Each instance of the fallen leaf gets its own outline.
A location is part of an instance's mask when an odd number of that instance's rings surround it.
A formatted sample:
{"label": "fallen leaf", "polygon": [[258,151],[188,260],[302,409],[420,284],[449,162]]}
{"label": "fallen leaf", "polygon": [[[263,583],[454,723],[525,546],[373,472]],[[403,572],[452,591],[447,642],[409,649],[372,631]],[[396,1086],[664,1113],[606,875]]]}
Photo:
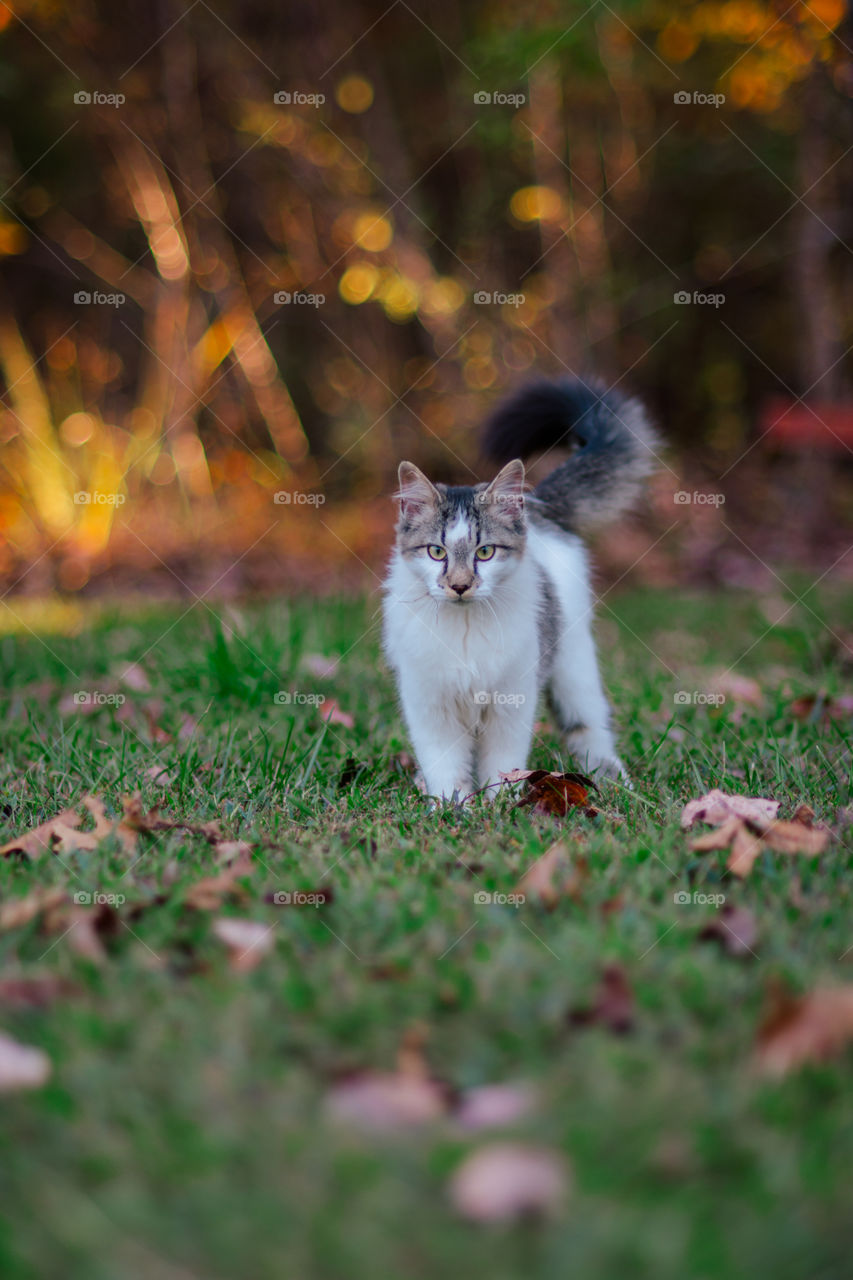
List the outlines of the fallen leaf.
{"label": "fallen leaf", "polygon": [[340,661],[339,657],[328,657],[324,655],[313,653],[302,655],[301,664],[306,671],[317,679],[330,679],[336,675]]}
{"label": "fallen leaf", "polygon": [[757,1066],[764,1074],[780,1077],[808,1062],[821,1062],[838,1055],[853,1038],[853,984],[829,988],[819,988],[802,997],[796,997],[778,987],[771,992],[771,1006],[759,1030],[756,1057]]}
{"label": "fallen leaf", "polygon": [[573,863],[568,848],[564,842],[556,841],[526,870],[516,886],[514,892],[523,894],[526,901],[537,901],[551,910],[561,899],[567,897],[579,899],[582,884],[588,875],[588,865],[582,856]]}
{"label": "fallen leaf", "polygon": [[122,821],[116,822],[107,818],[103,803],[97,796],[84,796],[81,803],[94,820],[94,828],[90,830],[79,830],[83,819],[77,810],[65,809],[54,817],[10,841],[0,849],[0,856],[16,853],[21,853],[34,859],[46,852],[57,853],[70,853],[76,849],[91,850],[97,848],[101,841],[112,834],[117,835],[127,851],[132,851],[135,844],[135,837]]}
{"label": "fallen leaf", "polygon": [[0,976],[0,1004],[15,1008],[42,1008],[73,992],[75,988],[65,979],[52,974],[38,975]]}
{"label": "fallen leaf", "polygon": [[570,1024],[578,1026],[601,1025],[618,1034],[632,1031],[634,1023],[634,995],[624,969],[616,964],[609,964],[604,969],[592,1006],[573,1009],[568,1015]]}
{"label": "fallen leaf", "polygon": [[223,917],[214,921],[213,928],[215,934],[228,948],[231,968],[234,972],[245,973],[252,971],[273,948],[274,944],[273,927],[258,921],[229,917]]}
{"label": "fallen leaf", "polygon": [[184,896],[184,905],[197,910],[211,911],[220,909],[227,899],[246,897],[246,891],[238,881],[253,872],[250,847],[248,852],[242,851],[216,876],[202,878],[191,885]]}
{"label": "fallen leaf", "polygon": [[453,1116],[459,1125],[468,1130],[504,1127],[515,1123],[530,1113],[535,1105],[535,1094],[531,1087],[525,1084],[491,1084],[474,1087],[463,1094]]}
{"label": "fallen leaf", "polygon": [[444,1088],[430,1079],[398,1072],[367,1072],[341,1081],[330,1090],[327,1099],[328,1112],[334,1119],[371,1131],[389,1131],[417,1126],[441,1117],[447,1112],[447,1100]]}
{"label": "fallen leaf", "polygon": [[718,913],[699,933],[699,939],[718,941],[726,953],[733,956],[754,955],[753,949],[757,942],[758,932],[754,916],[748,909],[728,903],[722,907]]}
{"label": "fallen leaf", "polygon": [[177,779],[177,774],[168,770],[165,766],[155,766],[150,767],[144,771],[144,775],[153,785],[168,789],[174,785]]}
{"label": "fallen leaf", "polygon": [[46,912],[43,918],[43,927],[46,933],[59,935],[58,941],[64,941],[75,953],[96,964],[101,964],[106,958],[104,940],[117,936],[120,928],[120,916],[115,907],[106,903],[87,905],[68,902]]}
{"label": "fallen leaf", "polygon": [[853,695],[841,695],[836,697],[826,694],[810,694],[794,699],[789,706],[789,712],[794,718],[804,722],[828,724],[832,721],[849,719],[853,714]]}
{"label": "fallen leaf", "polygon": [[0,1033],[0,1092],[5,1092],[42,1086],[50,1076],[52,1068],[50,1060],[42,1050],[21,1044],[7,1035]]}
{"label": "fallen leaf", "polygon": [[560,1208],[567,1195],[569,1183],[567,1162],[560,1153],[548,1149],[511,1143],[485,1145],[471,1153],[457,1168],[450,1181],[450,1197],[454,1207],[462,1216],[480,1223],[493,1223],[535,1215],[551,1214]]}
{"label": "fallen leaf", "polygon": [[129,663],[118,672],[118,681],[136,692],[149,692],[151,688],[150,681],[145,671],[139,663]]}
{"label": "fallen leaf", "polygon": [[764,826],[776,817],[780,802],[769,799],[727,794],[718,789],[713,789],[701,798],[692,800],[686,804],[682,812],[681,825],[683,829],[688,829],[699,821],[718,827],[731,818],[737,818]]}
{"label": "fallen leaf", "polygon": [[761,687],[755,679],[739,675],[733,672],[725,672],[713,678],[712,683],[712,692],[723,695],[726,700],[734,703],[747,705],[759,708],[763,707],[764,699]]}
{"label": "fallen leaf", "polygon": [[64,888],[37,888],[25,896],[8,900],[0,908],[0,930],[21,928],[43,913],[56,907],[69,900]]}
{"label": "fallen leaf", "polygon": [[342,710],[336,700],[327,698],[320,708],[320,713],[323,720],[330,724],[335,724],[350,729],[354,729],[354,719],[350,714]]}
{"label": "fallen leaf", "polygon": [[584,775],[576,773],[556,773],[541,770],[514,770],[509,773],[499,775],[502,781],[513,784],[523,781],[527,783],[527,791],[516,807],[532,806],[535,812],[564,817],[572,808],[583,807],[588,816],[595,816],[599,811],[590,805],[589,791],[598,791],[596,784]]}

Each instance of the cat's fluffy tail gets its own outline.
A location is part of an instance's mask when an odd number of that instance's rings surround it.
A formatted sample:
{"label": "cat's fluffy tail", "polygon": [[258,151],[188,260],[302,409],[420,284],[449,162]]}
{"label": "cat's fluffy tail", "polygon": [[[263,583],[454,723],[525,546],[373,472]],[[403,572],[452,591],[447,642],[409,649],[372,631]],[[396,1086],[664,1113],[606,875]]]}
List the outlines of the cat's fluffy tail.
{"label": "cat's fluffy tail", "polygon": [[575,451],[540,482],[531,495],[537,508],[549,519],[569,532],[583,533],[616,518],[634,498],[641,481],[658,468],[659,438],[639,401],[605,388],[603,384],[568,378],[555,381],[543,380],[527,385],[500,405],[485,426],[483,441],[485,453],[494,463],[503,464],[517,457],[524,459],[557,447],[573,447]]}

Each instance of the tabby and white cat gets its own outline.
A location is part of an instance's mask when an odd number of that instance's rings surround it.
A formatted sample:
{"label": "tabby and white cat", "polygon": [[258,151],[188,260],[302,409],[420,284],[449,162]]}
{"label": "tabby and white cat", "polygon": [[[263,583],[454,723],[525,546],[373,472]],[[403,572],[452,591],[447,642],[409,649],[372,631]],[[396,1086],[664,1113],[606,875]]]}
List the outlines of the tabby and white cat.
{"label": "tabby and white cat", "polygon": [[[581,767],[609,778],[624,773],[611,732],[609,706],[601,684],[591,628],[592,604],[587,556],[580,534],[618,515],[634,495],[639,482],[654,470],[657,439],[639,402],[573,379],[532,384],[500,407],[485,429],[485,453],[495,461],[507,463],[491,483],[465,487],[434,484],[411,462],[400,463],[396,544],[385,583],[384,650],[397,678],[401,704],[426,792],[434,797],[460,798],[500,780],[499,775],[526,766],[540,693],[545,690],[571,753]],[[522,458],[574,445],[576,450],[528,494]]]}

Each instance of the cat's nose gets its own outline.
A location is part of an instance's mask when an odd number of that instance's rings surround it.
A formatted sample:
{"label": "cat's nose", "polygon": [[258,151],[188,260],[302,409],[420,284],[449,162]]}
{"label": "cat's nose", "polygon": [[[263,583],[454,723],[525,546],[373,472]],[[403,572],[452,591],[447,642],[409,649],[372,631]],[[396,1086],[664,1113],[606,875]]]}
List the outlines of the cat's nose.
{"label": "cat's nose", "polygon": [[455,584],[451,583],[450,585],[451,589],[455,591],[459,596],[463,595],[468,588],[468,584]]}

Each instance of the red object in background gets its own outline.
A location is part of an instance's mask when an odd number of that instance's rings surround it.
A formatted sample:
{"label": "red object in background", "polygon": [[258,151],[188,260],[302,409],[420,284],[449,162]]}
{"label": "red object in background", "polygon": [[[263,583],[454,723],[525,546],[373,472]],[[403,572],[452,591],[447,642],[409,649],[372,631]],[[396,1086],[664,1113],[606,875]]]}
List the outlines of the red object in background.
{"label": "red object in background", "polygon": [[762,436],[768,436],[771,443],[798,448],[806,446],[828,452],[839,453],[853,450],[853,402],[821,402],[803,403],[787,397],[775,397],[764,402],[759,413],[759,426]]}

